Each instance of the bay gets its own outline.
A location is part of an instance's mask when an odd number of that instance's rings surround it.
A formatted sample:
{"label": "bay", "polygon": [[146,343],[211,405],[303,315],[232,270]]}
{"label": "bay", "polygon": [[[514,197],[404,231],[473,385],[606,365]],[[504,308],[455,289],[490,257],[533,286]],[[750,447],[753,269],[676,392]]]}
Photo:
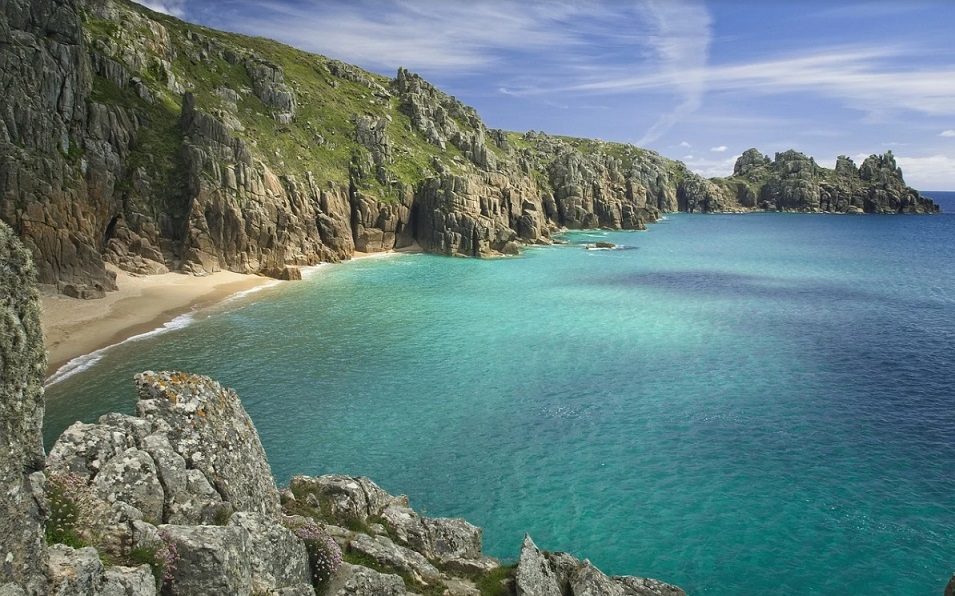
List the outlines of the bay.
{"label": "bay", "polygon": [[[515,556],[526,530],[541,547],[589,558],[607,573],[647,575],[678,584],[692,594],[847,593],[939,594],[955,566],[951,529],[955,523],[955,275],[955,215],[936,216],[734,215],[670,215],[645,233],[585,231],[566,234],[568,245],[531,249],[518,259],[474,260],[419,255],[363,260],[341,266],[323,266],[302,282],[269,289],[262,300],[240,299],[197,317],[193,324],[109,350],[94,366],[47,388],[47,445],[72,421],[135,408],[132,374],[145,369],[178,369],[212,376],[238,392],[258,429],[280,484],[295,474],[343,473],[369,476],[391,493],[404,493],[428,515],[461,516],[484,528],[485,551],[494,556]],[[617,250],[584,250],[598,239],[618,244]]]}

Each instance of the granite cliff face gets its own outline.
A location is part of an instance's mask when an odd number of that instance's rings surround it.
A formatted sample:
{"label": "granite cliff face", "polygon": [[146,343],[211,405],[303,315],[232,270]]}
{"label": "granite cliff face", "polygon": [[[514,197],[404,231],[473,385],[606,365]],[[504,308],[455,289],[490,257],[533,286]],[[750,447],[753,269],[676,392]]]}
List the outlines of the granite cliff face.
{"label": "granite cliff face", "polygon": [[222,269],[287,277],[286,267],[347,259],[356,251],[382,251],[417,244],[441,254],[475,256],[516,252],[523,243],[547,243],[552,232],[563,227],[642,228],[664,212],[742,210],[766,207],[791,210],[930,212],[933,206],[904,184],[890,155],[869,158],[861,168],[838,167],[832,176],[799,154],[784,153],[768,165],[750,151],[740,160],[749,170],[724,180],[704,180],[679,163],[633,146],[488,129],[474,110],[403,68],[391,79],[266,40],[213,31],[152,12],[124,0],[8,0],[0,6],[0,78],[5,100],[0,115],[0,215],[35,255],[39,280],[73,296],[91,298],[116,287],[104,261],[140,275],[176,270],[202,275]]}
{"label": "granite cliff face", "polygon": [[[505,567],[482,553],[482,530],[460,518],[430,518],[410,509],[408,497],[391,495],[368,479],[336,475],[294,477],[288,489],[279,492],[255,428],[235,392],[206,377],[176,372],[145,372],[136,376],[137,416],[106,414],[94,424],[75,423],[60,436],[44,459],[41,437],[45,361],[34,270],[29,253],[0,221],[0,480],[3,484],[0,494],[0,594],[7,596],[154,596],[161,594],[205,596],[209,594],[295,596],[322,594],[345,596],[428,594],[479,596],[483,594],[550,594],[626,596],[677,596],[684,593],[673,586],[641,578],[609,578],[594,567],[565,554],[542,554],[527,538],[518,564]],[[555,569],[541,580],[541,560]]]}

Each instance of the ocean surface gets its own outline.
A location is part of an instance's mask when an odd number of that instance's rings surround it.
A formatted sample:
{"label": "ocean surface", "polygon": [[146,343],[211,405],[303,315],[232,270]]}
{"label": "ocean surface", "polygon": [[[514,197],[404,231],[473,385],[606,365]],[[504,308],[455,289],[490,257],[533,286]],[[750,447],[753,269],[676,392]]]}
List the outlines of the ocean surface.
{"label": "ocean surface", "polygon": [[[729,215],[672,214],[646,232],[572,232],[563,246],[529,249],[522,257],[491,260],[457,259],[420,255],[387,257],[319,267],[300,283],[283,284],[182,320],[163,331],[104,352],[47,390],[46,444],[75,419],[91,421],[106,411],[134,412],[133,373],[148,369],[178,369],[212,376],[237,390],[258,429],[280,484],[296,474],[340,473],[369,476],[389,492],[409,494],[412,506],[433,516],[462,516],[483,527],[486,553],[514,557],[526,530],[543,549],[568,551],[613,574],[647,575],[677,584],[692,594],[859,594],[940,595],[955,564],[955,195],[929,192],[950,212],[939,216]],[[583,245],[600,240],[618,244],[618,250],[586,250]]]}

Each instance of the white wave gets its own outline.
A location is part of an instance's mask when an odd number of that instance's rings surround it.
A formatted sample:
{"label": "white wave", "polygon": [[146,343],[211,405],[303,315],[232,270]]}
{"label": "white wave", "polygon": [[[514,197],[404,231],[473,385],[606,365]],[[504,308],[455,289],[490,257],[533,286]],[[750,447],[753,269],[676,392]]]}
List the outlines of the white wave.
{"label": "white wave", "polygon": [[128,338],[122,341],[72,359],[54,372],[44,383],[44,387],[48,387],[64,380],[90,368],[101,360],[109,350],[124,344],[152,337],[186,327],[196,321],[194,313],[188,313],[178,316],[157,328]]}
{"label": "white wave", "polygon": [[263,290],[274,287],[283,283],[279,280],[274,280],[274,281],[242,291],[237,292],[224,300],[223,302],[230,302],[250,295]]}

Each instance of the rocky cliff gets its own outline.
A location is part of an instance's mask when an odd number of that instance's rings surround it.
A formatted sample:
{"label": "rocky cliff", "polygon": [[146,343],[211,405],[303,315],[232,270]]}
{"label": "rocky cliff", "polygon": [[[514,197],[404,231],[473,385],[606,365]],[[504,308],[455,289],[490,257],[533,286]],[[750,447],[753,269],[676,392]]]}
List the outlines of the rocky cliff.
{"label": "rocky cliff", "polygon": [[356,251],[382,251],[418,243],[428,251],[471,256],[516,252],[523,243],[547,243],[552,232],[563,227],[641,228],[667,210],[712,211],[764,208],[880,212],[929,212],[935,207],[905,185],[890,155],[870,158],[858,171],[844,163],[831,174],[791,151],[769,164],[749,151],[737,166],[749,168],[727,179],[708,181],[658,154],[627,145],[488,129],[474,110],[403,68],[389,79],[334,60],[301,52],[271,41],[210,30],[161,15],[124,0],[6,0],[0,4],[0,85],[5,95],[0,117],[0,214],[35,255],[39,281],[78,297],[95,297],[116,287],[104,261],[141,275],[176,270],[202,275],[222,269],[282,276],[286,267],[347,259]]}
{"label": "rocky cliff", "polygon": [[527,536],[517,564],[504,566],[482,553],[482,530],[459,518],[428,518],[411,509],[407,497],[390,495],[368,479],[334,475],[318,477],[296,476],[286,490],[279,492],[256,430],[235,392],[206,377],[174,372],[145,372],[136,376],[137,416],[107,414],[95,424],[75,423],[60,436],[44,459],[40,433],[43,410],[42,380],[46,362],[39,326],[36,274],[28,251],[0,221],[0,483],[0,593],[4,596],[117,596],[194,595],[353,596],[423,594],[478,596],[482,594],[648,596],[680,596],[684,592],[668,584],[637,577],[608,577],[589,563],[565,554],[541,552]]}
{"label": "rocky cliff", "polygon": [[813,158],[792,150],[776,154],[772,160],[755,149],[748,149],[737,159],[732,177],[711,180],[711,192],[706,193],[702,203],[687,203],[686,210],[712,211],[761,209],[778,211],[893,214],[898,213],[936,213],[939,209],[933,202],[905,184],[902,173],[891,151],[879,156],[871,155],[858,168],[849,157],[839,156],[833,170],[818,165]]}

